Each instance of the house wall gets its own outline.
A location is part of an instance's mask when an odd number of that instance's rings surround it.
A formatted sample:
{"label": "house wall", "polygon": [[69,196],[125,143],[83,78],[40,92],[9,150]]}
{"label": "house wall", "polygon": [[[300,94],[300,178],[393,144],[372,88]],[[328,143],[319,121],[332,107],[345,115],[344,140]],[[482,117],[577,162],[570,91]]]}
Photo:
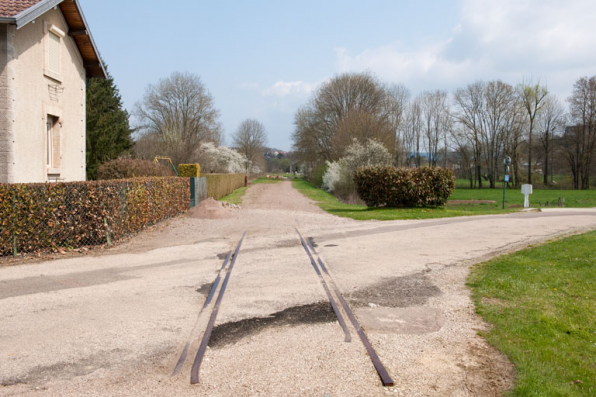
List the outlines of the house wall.
{"label": "house wall", "polygon": [[12,82],[14,77],[13,70],[13,63],[10,62],[14,56],[13,38],[16,30],[14,26],[6,25],[0,25],[0,183],[12,183],[14,180],[14,125],[14,118],[13,107],[14,99],[12,87]]}
{"label": "house wall", "polygon": [[[15,58],[12,63],[14,101],[12,108],[14,116],[13,133],[15,140],[13,147],[13,182],[18,183],[44,182],[58,178],[65,181],[78,181],[86,179],[85,164],[85,69],[74,40],[68,36],[68,27],[59,9],[49,11],[35,21],[17,30],[14,39],[14,52]],[[61,39],[61,82],[45,75],[47,30],[52,24],[67,34]],[[59,167],[48,168],[46,158],[46,122],[48,114],[60,118],[56,132],[59,136]]]}

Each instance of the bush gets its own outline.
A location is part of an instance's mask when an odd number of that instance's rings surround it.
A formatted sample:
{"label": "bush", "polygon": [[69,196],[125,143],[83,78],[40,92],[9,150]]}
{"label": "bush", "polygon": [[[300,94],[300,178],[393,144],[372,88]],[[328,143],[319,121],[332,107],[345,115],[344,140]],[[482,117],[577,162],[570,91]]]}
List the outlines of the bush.
{"label": "bush", "polygon": [[455,187],[455,174],[450,170],[439,168],[407,168],[385,167],[360,168],[356,173],[355,180],[359,197],[370,207],[376,207],[385,205],[389,207],[411,207],[440,206],[444,205]]}
{"label": "bush", "polygon": [[178,167],[178,176],[181,177],[200,177],[200,172],[201,168],[199,164],[180,164]]}
{"label": "bush", "polygon": [[337,196],[345,199],[356,194],[356,186],[354,180],[354,176],[357,170],[362,167],[388,166],[392,164],[393,160],[390,153],[383,144],[372,139],[367,140],[364,145],[354,139],[353,143],[346,149],[345,156],[336,162],[328,163],[328,168],[323,178],[323,188]]}
{"label": "bush", "polygon": [[148,160],[134,159],[116,159],[103,164],[98,168],[97,175],[98,180],[126,179],[131,178],[162,176],[175,176],[175,172],[170,165],[166,166],[166,165],[157,164]]}
{"label": "bush", "polygon": [[312,183],[315,186],[320,188],[322,186],[323,182],[323,177],[326,172],[328,168],[328,163],[323,163],[325,164],[318,165],[308,176],[308,181]]}
{"label": "bush", "polygon": [[0,184],[0,256],[12,253],[16,241],[17,252],[38,252],[44,250],[56,250],[61,247],[74,248],[90,245],[101,245],[106,243],[108,234],[113,241],[138,232],[147,226],[186,211],[190,204],[189,179],[172,177],[122,180],[44,184]]}

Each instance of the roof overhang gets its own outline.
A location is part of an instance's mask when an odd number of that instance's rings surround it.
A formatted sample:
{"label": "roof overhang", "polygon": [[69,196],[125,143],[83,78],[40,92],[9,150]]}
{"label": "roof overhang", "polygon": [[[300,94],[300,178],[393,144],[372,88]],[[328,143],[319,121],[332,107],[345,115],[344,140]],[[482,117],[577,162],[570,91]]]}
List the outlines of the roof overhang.
{"label": "roof overhang", "polygon": [[43,0],[11,18],[0,18],[0,23],[6,23],[15,24],[18,29],[34,21],[41,16],[52,9],[59,7],[69,27],[69,34],[74,40],[83,59],[84,66],[86,70],[87,77],[92,77],[107,78],[107,73],[99,55],[99,52],[88,27],[87,23],[78,0]]}

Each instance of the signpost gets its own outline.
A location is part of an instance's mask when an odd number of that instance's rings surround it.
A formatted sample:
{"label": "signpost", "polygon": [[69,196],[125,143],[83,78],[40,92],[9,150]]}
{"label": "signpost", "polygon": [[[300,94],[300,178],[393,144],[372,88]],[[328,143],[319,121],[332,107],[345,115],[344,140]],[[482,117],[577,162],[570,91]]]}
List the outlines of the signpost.
{"label": "signpost", "polygon": [[524,208],[528,208],[530,207],[529,202],[529,195],[533,193],[533,188],[531,184],[523,184],[521,188],[521,193],[524,194],[525,198],[524,203]]}
{"label": "signpost", "polygon": [[504,163],[504,168],[505,173],[504,178],[503,199],[503,207],[501,208],[505,209],[506,193],[506,188],[507,184],[509,181],[509,167],[511,164],[511,159],[509,156],[505,156],[503,163]]}

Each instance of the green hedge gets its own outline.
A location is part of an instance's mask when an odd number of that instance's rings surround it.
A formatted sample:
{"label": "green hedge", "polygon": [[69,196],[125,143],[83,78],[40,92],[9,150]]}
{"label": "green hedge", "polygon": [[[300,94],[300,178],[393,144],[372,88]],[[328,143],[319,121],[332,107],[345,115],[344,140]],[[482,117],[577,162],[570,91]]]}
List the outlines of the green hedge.
{"label": "green hedge", "polygon": [[200,165],[198,164],[180,164],[178,167],[178,176],[181,177],[200,177]]}
{"label": "green hedge", "polygon": [[450,170],[439,168],[407,168],[385,167],[372,167],[359,169],[355,176],[358,194],[363,201],[370,207],[386,206],[391,207],[411,207],[440,206],[444,205],[455,187],[455,174]]}
{"label": "green hedge", "polygon": [[18,252],[36,252],[47,250],[105,244],[109,238],[114,241],[140,231],[147,226],[184,212],[189,208],[190,199],[189,178],[164,177],[101,181],[46,184],[0,184],[0,255],[12,254],[15,247]]}
{"label": "green hedge", "polygon": [[217,200],[231,193],[235,190],[246,185],[246,174],[202,174],[206,177],[207,187],[207,196]]}

